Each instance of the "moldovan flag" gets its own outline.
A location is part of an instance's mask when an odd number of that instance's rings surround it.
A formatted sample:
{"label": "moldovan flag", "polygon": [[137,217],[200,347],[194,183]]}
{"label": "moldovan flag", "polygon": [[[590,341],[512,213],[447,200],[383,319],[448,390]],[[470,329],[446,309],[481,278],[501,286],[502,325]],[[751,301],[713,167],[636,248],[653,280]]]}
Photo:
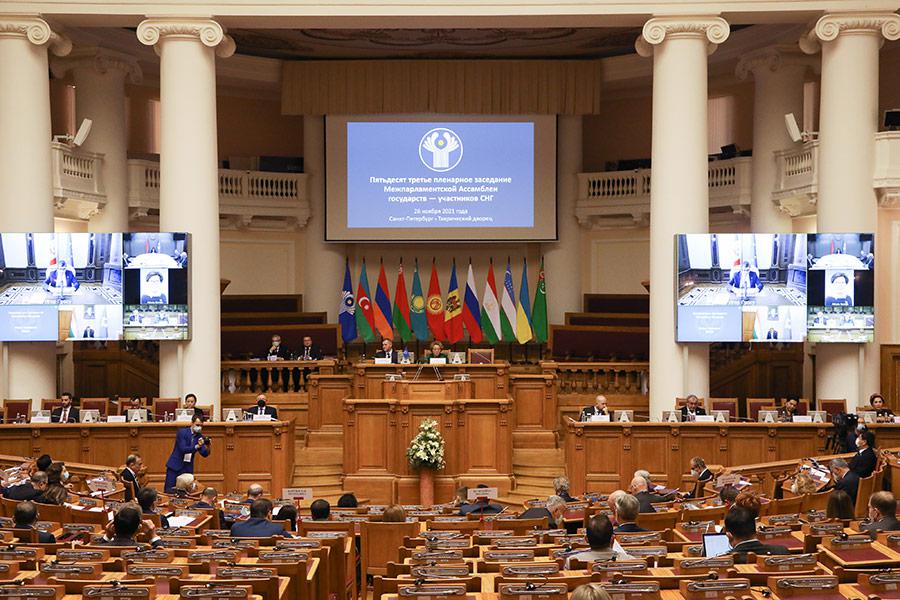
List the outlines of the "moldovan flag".
{"label": "moldovan flag", "polygon": [[366,270],[365,259],[363,259],[356,300],[357,309],[355,313],[356,322],[359,335],[365,342],[374,342],[376,338],[374,333],[375,329],[373,308],[372,307]]}
{"label": "moldovan flag", "polygon": [[500,341],[501,325],[501,319],[493,267],[493,263],[491,258],[488,272],[486,285],[481,306],[481,324],[483,336],[486,341],[492,344],[496,344]]}
{"label": "moldovan flag", "polygon": [[427,339],[429,330],[426,312],[426,304],[421,283],[418,267],[418,263],[416,259],[411,298],[410,299],[410,322],[413,332],[418,340],[422,341]]}
{"label": "moldovan flag", "polygon": [[341,302],[339,310],[339,320],[342,338],[345,344],[349,343],[357,337],[357,325],[355,317],[356,307],[352,289],[352,284],[349,266],[349,259],[347,259],[345,265],[345,272],[341,296]]}
{"label": "moldovan flag", "polygon": [[461,340],[463,335],[462,306],[457,281],[455,259],[452,268],[447,300],[445,304],[445,311],[444,315],[445,321],[445,332],[449,343],[453,344]]}
{"label": "moldovan flag", "polygon": [[546,285],[545,281],[544,262],[542,257],[538,280],[533,304],[532,321],[532,326],[535,342],[544,343],[548,340],[548,325],[547,304]]}
{"label": "moldovan flag", "polygon": [[523,257],[523,268],[521,282],[520,286],[519,301],[517,305],[516,320],[516,338],[520,344],[524,344],[532,339],[531,319],[527,275],[527,263]]}
{"label": "moldovan flag", "polygon": [[398,274],[397,285],[395,289],[395,298],[393,312],[393,321],[397,329],[402,342],[407,343],[411,338],[410,309],[403,270],[402,260],[401,258]]}
{"label": "moldovan flag", "polygon": [[480,310],[477,298],[473,270],[470,259],[468,269],[466,285],[464,297],[463,316],[463,320],[465,327],[469,334],[470,340],[475,343],[480,343],[482,340],[482,331],[480,325]]}
{"label": "moldovan flag", "polygon": [[434,339],[442,341],[446,339],[446,334],[444,309],[444,305],[435,264],[433,260],[430,278],[428,297],[426,303],[426,309],[428,325]]}
{"label": "moldovan flag", "polygon": [[504,287],[502,291],[501,306],[501,327],[502,339],[509,342],[516,340],[516,330],[517,320],[514,290],[510,262],[508,258],[507,268],[505,272],[504,281]]}
{"label": "moldovan flag", "polygon": [[376,329],[383,339],[393,339],[393,329],[391,307],[389,296],[389,290],[382,260],[375,296],[375,300],[373,308],[375,324]]}

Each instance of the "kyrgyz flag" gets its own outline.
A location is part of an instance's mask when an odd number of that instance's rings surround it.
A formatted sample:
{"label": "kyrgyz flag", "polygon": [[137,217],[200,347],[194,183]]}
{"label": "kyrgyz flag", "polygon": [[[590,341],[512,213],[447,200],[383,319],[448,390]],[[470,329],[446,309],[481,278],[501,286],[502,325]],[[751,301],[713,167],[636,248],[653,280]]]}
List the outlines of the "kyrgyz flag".
{"label": "kyrgyz flag", "polygon": [[366,270],[365,259],[363,259],[362,264],[356,300],[357,309],[355,313],[356,322],[359,335],[365,342],[374,342],[376,338],[374,333],[375,329],[373,307],[372,307]]}
{"label": "kyrgyz flag", "polygon": [[446,337],[444,306],[435,264],[433,260],[430,278],[428,297],[426,303],[426,309],[428,325],[431,332],[435,340],[444,341]]}
{"label": "kyrgyz flag", "polygon": [[516,325],[517,317],[516,312],[515,297],[510,262],[508,258],[507,268],[505,272],[504,281],[504,287],[502,291],[501,306],[501,327],[502,339],[509,342],[516,340]]}
{"label": "kyrgyz flag", "polygon": [[520,344],[525,344],[533,338],[531,323],[531,316],[527,276],[527,263],[523,257],[523,268],[519,296],[519,301],[517,305],[516,320],[516,338]]}
{"label": "kyrgyz flag", "polygon": [[357,337],[357,323],[354,315],[356,311],[354,296],[353,297],[351,276],[349,266],[349,259],[347,259],[345,265],[345,272],[342,290],[339,312],[339,320],[342,338],[345,344],[353,340]]}
{"label": "kyrgyz flag", "polygon": [[445,322],[445,331],[449,342],[453,344],[462,339],[463,334],[462,305],[457,282],[455,259],[452,268],[447,300],[446,301],[444,314]]}
{"label": "kyrgyz flag", "polygon": [[480,323],[480,310],[478,302],[472,265],[470,260],[469,264],[464,298],[463,315],[463,320],[466,330],[468,331],[470,340],[475,343],[480,343],[482,340],[482,333]]}
{"label": "kyrgyz flag", "polygon": [[544,261],[542,256],[540,269],[534,299],[532,317],[532,326],[535,341],[542,343],[546,342],[548,338],[548,328],[547,299],[544,266]]}
{"label": "kyrgyz flag", "polygon": [[410,315],[411,327],[416,338],[421,341],[427,339],[429,330],[426,314],[426,303],[421,284],[417,260],[416,258],[414,275],[410,300]]}
{"label": "kyrgyz flag", "polygon": [[410,309],[403,270],[402,259],[401,260],[398,273],[397,284],[395,290],[395,298],[393,312],[393,322],[396,327],[402,342],[407,343],[412,338],[410,319]]}
{"label": "kyrgyz flag", "polygon": [[375,327],[383,339],[393,339],[393,325],[392,320],[391,305],[389,297],[389,290],[382,260],[380,270],[373,309],[374,313]]}
{"label": "kyrgyz flag", "polygon": [[491,259],[488,272],[486,285],[481,306],[481,326],[484,339],[491,344],[496,344],[500,341],[501,325],[500,309],[498,300],[493,268],[493,264]]}

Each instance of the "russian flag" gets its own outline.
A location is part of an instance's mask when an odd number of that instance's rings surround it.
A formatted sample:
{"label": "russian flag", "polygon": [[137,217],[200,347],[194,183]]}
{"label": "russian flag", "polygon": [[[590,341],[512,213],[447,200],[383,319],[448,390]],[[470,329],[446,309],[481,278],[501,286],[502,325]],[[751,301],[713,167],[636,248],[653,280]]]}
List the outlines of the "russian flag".
{"label": "russian flag", "polygon": [[468,267],[467,279],[464,297],[463,316],[463,322],[468,333],[471,341],[475,343],[480,343],[483,338],[480,322],[480,309],[475,288],[475,283],[472,264],[470,259]]}

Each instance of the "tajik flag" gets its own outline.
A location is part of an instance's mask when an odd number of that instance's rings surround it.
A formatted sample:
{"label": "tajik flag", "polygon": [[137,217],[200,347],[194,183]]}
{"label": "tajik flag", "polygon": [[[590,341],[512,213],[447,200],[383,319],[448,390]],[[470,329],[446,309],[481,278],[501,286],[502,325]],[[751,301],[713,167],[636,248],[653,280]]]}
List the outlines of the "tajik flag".
{"label": "tajik flag", "polygon": [[480,323],[480,310],[478,302],[472,264],[470,260],[468,269],[466,285],[463,302],[463,322],[467,331],[468,331],[470,340],[475,343],[480,343],[482,340],[482,333]]}
{"label": "tajik flag", "polygon": [[517,317],[512,275],[510,262],[508,261],[504,279],[504,287],[501,293],[502,295],[500,300],[501,312],[500,316],[501,324],[501,333],[503,341],[516,341],[516,335]]}
{"label": "tajik flag", "polygon": [[493,267],[493,263],[491,259],[488,271],[487,282],[483,296],[481,311],[481,322],[482,332],[485,340],[492,344],[497,344],[500,340],[501,330],[501,318]]}

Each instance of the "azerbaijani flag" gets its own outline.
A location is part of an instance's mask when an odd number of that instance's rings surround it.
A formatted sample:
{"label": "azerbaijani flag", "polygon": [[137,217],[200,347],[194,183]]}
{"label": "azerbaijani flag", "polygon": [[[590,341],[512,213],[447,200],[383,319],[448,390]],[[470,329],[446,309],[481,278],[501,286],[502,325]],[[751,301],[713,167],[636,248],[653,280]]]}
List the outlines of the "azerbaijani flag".
{"label": "azerbaijani flag", "polygon": [[524,344],[531,340],[533,336],[531,325],[531,316],[527,276],[527,262],[523,257],[523,269],[520,287],[519,300],[516,313],[516,338],[520,344]]}
{"label": "azerbaijani flag", "polygon": [[458,287],[455,262],[454,260],[452,268],[447,300],[445,304],[444,319],[445,333],[449,342],[453,344],[461,340],[463,335],[462,306]]}
{"label": "azerbaijani flag", "polygon": [[481,327],[484,338],[491,344],[496,344],[500,341],[501,327],[501,318],[493,267],[493,263],[491,258],[488,271],[487,280],[481,307]]}
{"label": "azerbaijani flag", "polygon": [[373,308],[371,302],[365,262],[363,258],[356,300],[357,309],[355,313],[356,322],[359,335],[365,342],[374,342],[376,338],[374,333],[375,329]]}
{"label": "azerbaijani flag", "polygon": [[517,319],[514,290],[510,263],[509,257],[504,278],[504,287],[502,291],[501,306],[501,333],[503,341],[514,341],[516,338],[516,331]]}
{"label": "azerbaijani flag", "polygon": [[542,259],[534,299],[532,317],[532,326],[535,341],[542,343],[546,342],[548,338],[548,323],[546,287],[543,256]]}
{"label": "azerbaijani flag", "polygon": [[402,342],[407,343],[412,338],[410,319],[410,309],[403,270],[402,259],[401,260],[398,273],[397,285],[395,289],[395,298],[393,312],[393,323],[395,324]]}
{"label": "azerbaijani flag", "polygon": [[440,288],[439,281],[434,260],[433,260],[426,308],[428,325],[434,339],[442,341],[446,339],[446,334],[444,309],[444,305]]}
{"label": "azerbaijani flag", "polygon": [[419,341],[427,340],[429,331],[426,313],[426,305],[420,278],[417,259],[416,258],[414,275],[410,300],[410,317],[411,327],[415,336]]}
{"label": "azerbaijani flag", "polygon": [[468,269],[464,299],[463,314],[462,319],[471,341],[475,343],[480,343],[483,337],[479,319],[480,317],[480,310],[477,298],[472,264],[470,259]]}
{"label": "azerbaijani flag", "polygon": [[341,328],[341,332],[342,338],[345,344],[353,340],[357,337],[357,325],[355,317],[356,308],[352,288],[351,276],[349,266],[349,258],[347,258],[345,264],[345,272],[341,296],[341,300],[338,317]]}
{"label": "azerbaijani flag", "polygon": [[393,325],[392,320],[391,305],[389,297],[389,290],[382,260],[380,270],[373,309],[376,329],[383,339],[393,339]]}

